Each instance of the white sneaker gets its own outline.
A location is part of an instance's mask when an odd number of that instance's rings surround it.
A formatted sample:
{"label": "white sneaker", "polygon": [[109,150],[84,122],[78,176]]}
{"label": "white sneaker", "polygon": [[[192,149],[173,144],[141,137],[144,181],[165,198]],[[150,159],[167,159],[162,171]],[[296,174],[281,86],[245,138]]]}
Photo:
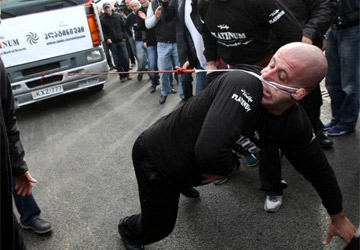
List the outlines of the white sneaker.
{"label": "white sneaker", "polygon": [[215,185],[221,185],[227,182],[229,178],[224,178],[222,179],[216,180],[212,183]]}
{"label": "white sneaker", "polygon": [[282,204],[282,195],[267,195],[266,198],[264,206],[264,209],[266,212],[273,213],[280,209],[280,208]]}

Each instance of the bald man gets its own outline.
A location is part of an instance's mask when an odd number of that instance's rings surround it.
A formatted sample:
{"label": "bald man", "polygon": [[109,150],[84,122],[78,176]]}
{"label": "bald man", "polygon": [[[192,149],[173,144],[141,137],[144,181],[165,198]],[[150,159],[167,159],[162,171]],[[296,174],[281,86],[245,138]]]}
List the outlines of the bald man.
{"label": "bald man", "polygon": [[239,166],[239,155],[245,155],[260,151],[263,146],[274,143],[280,147],[293,166],[314,186],[331,218],[328,235],[323,244],[328,244],[333,236],[338,235],[348,243],[357,230],[344,215],[342,204],[342,196],[335,175],[313,133],[311,124],[303,110],[297,103],[314,89],[327,72],[327,62],[321,50],[314,46],[302,43],[291,43],[279,49],[266,68],[262,69],[256,66],[243,65],[239,70],[220,74],[212,73],[207,77],[214,78],[205,90],[168,115],[161,118],[139,136],[134,145],[133,152],[133,162],[138,183],[141,207],[141,214],[133,215],[120,220],[118,228],[126,249],[141,249],[141,246],[161,240],[171,233],[176,222],[180,189],[207,184],[233,173]]}

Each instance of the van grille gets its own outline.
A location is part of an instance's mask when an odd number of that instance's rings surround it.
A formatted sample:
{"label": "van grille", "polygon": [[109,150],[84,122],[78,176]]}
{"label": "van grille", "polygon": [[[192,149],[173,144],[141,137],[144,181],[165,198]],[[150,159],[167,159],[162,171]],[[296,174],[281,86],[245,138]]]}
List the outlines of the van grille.
{"label": "van grille", "polygon": [[29,87],[27,88],[32,88],[47,84],[51,83],[56,82],[62,81],[63,77],[62,75],[56,75],[54,76],[53,76],[36,80],[29,82],[28,82],[25,84]]}
{"label": "van grille", "polygon": [[28,68],[21,70],[23,76],[33,75],[34,74],[41,73],[47,71],[56,69],[60,68],[60,63],[58,62],[53,62],[55,63],[51,63],[34,67],[30,68]]}

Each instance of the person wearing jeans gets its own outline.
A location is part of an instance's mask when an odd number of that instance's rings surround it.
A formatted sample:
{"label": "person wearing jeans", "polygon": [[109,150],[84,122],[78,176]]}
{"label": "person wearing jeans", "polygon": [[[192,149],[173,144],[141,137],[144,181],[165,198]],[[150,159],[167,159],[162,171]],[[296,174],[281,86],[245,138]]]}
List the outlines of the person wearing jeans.
{"label": "person wearing jeans", "polygon": [[337,136],[352,132],[355,130],[356,125],[359,113],[359,90],[360,86],[359,69],[359,6],[359,1],[353,0],[340,0],[338,3],[338,12],[340,15],[331,28],[328,34],[327,40],[326,57],[328,61],[329,69],[326,78],[325,84],[331,99],[331,104],[332,118],[331,122],[325,125],[325,129],[329,136]]}
{"label": "person wearing jeans", "polygon": [[[129,5],[133,12],[129,14],[125,22],[128,34],[134,38],[134,51],[136,55],[138,70],[139,71],[143,71],[145,70],[146,60],[146,51],[144,46],[143,35],[138,23],[137,18],[138,20],[138,11],[140,11],[141,6],[138,0],[132,0]],[[141,81],[143,77],[143,73],[139,73],[137,77],[137,81]]]}
{"label": "person wearing jeans", "polygon": [[20,216],[21,227],[25,229],[31,229],[38,233],[45,233],[49,232],[53,230],[53,228],[50,223],[42,219],[40,215],[41,214],[41,210],[36,202],[32,193],[30,195],[24,196],[18,195],[15,189],[16,182],[14,177],[13,179],[13,196],[16,207]]}
{"label": "person wearing jeans", "polygon": [[[127,49],[126,45],[126,41],[123,41],[119,42],[114,42],[110,44],[110,48],[112,52],[116,67],[117,67],[118,72],[128,72],[129,70],[129,58]],[[120,79],[121,81],[125,81],[126,79],[131,80],[130,76],[129,78],[129,73],[120,73]]]}
{"label": "person wearing jeans", "polygon": [[[145,21],[146,28],[150,29],[155,27],[155,33],[157,41],[158,63],[158,69],[162,71],[163,70],[172,70],[175,66],[179,67],[179,63],[176,40],[176,31],[175,16],[170,20],[166,20],[161,10],[163,2],[157,0],[150,2]],[[160,104],[164,104],[168,95],[171,93],[176,93],[172,79],[171,73],[160,73],[160,78],[162,86],[161,91],[161,95],[159,101]],[[181,86],[181,81],[178,76],[179,95],[182,100],[184,96]]]}
{"label": "person wearing jeans", "polygon": [[101,23],[105,41],[108,45],[111,52],[113,56],[114,62],[119,73],[121,83],[127,80],[131,80],[128,73],[120,73],[121,72],[129,72],[129,57],[126,42],[127,38],[127,34],[125,30],[125,23],[121,15],[117,13],[113,12],[111,4],[106,1],[103,5],[104,12],[105,12],[101,19]]}
{"label": "person wearing jeans", "polygon": [[[207,69],[207,64],[204,54],[203,56],[204,46],[204,42],[201,33],[201,29],[202,25],[199,14],[197,10],[197,1],[193,0],[180,0],[178,1],[162,0],[162,14],[165,18],[165,20],[170,20],[176,15],[176,39],[178,52],[178,56],[181,67],[186,68]],[[187,100],[193,96],[193,85],[192,87],[193,78],[191,74],[181,74],[181,81],[184,94],[184,100]],[[206,78],[206,72],[200,72],[196,74],[196,87],[195,94],[199,93],[205,88]]]}
{"label": "person wearing jeans", "polygon": [[[146,50],[144,46],[144,42],[141,40],[137,40],[135,41],[136,47],[136,55],[138,63],[138,71],[145,71],[145,67],[147,63],[147,59]],[[138,80],[141,81],[142,79],[142,74],[138,74]]]}
{"label": "person wearing jeans", "polygon": [[[159,70],[163,71],[164,70],[172,70],[173,68],[173,62],[175,67],[179,65],[176,42],[170,43],[160,42],[159,41],[157,45],[158,59],[158,66]],[[173,78],[171,74],[172,73],[160,73],[160,80],[162,85],[161,90],[161,95],[166,98],[170,93],[174,93],[174,87]],[[178,81],[179,85],[179,89],[181,84],[180,79]],[[160,99],[160,103],[162,104],[161,101]]]}
{"label": "person wearing jeans", "polygon": [[[158,69],[157,62],[158,58],[157,51],[157,45],[153,46],[148,46],[147,49],[148,66],[148,70],[151,71],[157,71]],[[157,73],[149,73],[150,81],[151,79],[151,84],[150,93],[154,93],[156,89],[156,86],[160,84],[159,81],[159,74]]]}
{"label": "person wearing jeans", "polygon": [[[147,10],[149,6],[149,0],[140,0],[141,7],[137,12],[137,22],[139,30],[143,31],[143,47],[145,50],[145,60],[148,64],[148,71],[158,71],[157,62],[157,42],[155,34],[155,28],[148,29],[145,25],[145,21]],[[156,86],[159,85],[159,77],[158,73],[149,73],[149,77],[151,82],[151,86],[149,92],[153,94],[156,90]]]}

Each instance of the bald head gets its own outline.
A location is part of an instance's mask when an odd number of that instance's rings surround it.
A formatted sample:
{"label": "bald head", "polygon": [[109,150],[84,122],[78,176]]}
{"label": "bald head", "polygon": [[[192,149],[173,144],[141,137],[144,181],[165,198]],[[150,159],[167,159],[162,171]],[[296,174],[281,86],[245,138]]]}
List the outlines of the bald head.
{"label": "bald head", "polygon": [[137,0],[131,0],[129,4],[131,10],[135,12],[141,7],[140,2]]}
{"label": "bald head", "polygon": [[283,57],[292,64],[296,65],[295,70],[297,86],[305,88],[309,92],[314,89],[317,85],[325,76],[327,72],[328,67],[326,58],[323,53],[318,47],[304,43],[299,42],[295,42],[282,46],[277,52]]}

